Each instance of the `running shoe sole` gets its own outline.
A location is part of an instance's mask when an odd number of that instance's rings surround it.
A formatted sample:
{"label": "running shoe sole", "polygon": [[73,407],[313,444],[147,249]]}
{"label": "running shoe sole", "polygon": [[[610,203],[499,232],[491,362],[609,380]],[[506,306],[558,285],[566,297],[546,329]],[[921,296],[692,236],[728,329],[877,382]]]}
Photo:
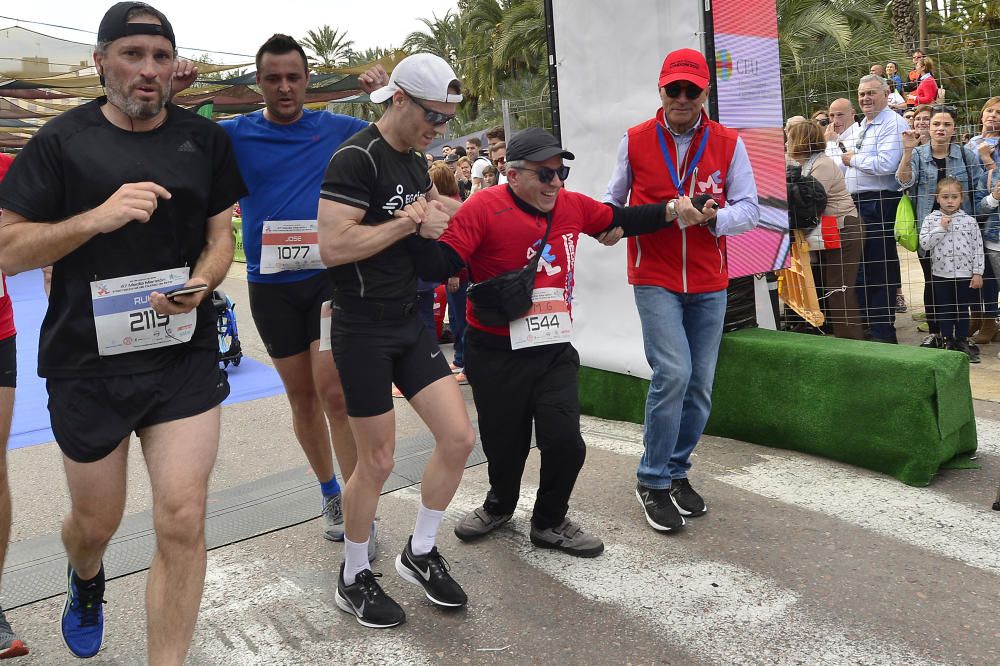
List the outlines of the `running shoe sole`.
{"label": "running shoe sole", "polygon": [[706,514],[708,509],[707,504],[704,509],[699,512],[692,512],[682,508],[673,495],[670,496],[671,500],[674,505],[682,516],[691,517],[698,517],[702,516]]}
{"label": "running shoe sole", "polygon": [[[662,532],[673,532],[682,528],[686,523],[682,514],[681,521],[681,525],[673,528],[660,525],[651,519],[647,512],[642,498],[636,489],[635,495],[642,509],[645,518],[647,522],[654,530]],[[674,501],[672,497],[670,501]]]}
{"label": "running shoe sole", "polygon": [[25,646],[21,640],[14,640],[10,647],[0,651],[0,659],[5,659],[29,655],[29,652],[27,646]]}
{"label": "running shoe sole", "polygon": [[463,602],[458,604],[446,602],[433,597],[424,585],[421,578],[408,568],[402,561],[402,553],[395,559],[395,567],[399,575],[405,580],[422,588],[427,599],[437,606],[445,608],[459,608],[465,605]]}
{"label": "running shoe sole", "polygon": [[548,542],[530,535],[530,540],[532,544],[539,548],[556,550],[561,551],[574,556],[585,558],[589,558],[596,557],[604,552],[604,544],[596,547],[588,549],[583,549],[569,548],[562,545]]}
{"label": "running shoe sole", "polygon": [[337,605],[341,610],[350,614],[355,617],[356,621],[361,625],[370,628],[382,629],[395,627],[403,623],[405,619],[401,621],[387,624],[379,624],[364,620],[356,611],[348,600],[342,596],[338,587],[335,596],[335,601]]}

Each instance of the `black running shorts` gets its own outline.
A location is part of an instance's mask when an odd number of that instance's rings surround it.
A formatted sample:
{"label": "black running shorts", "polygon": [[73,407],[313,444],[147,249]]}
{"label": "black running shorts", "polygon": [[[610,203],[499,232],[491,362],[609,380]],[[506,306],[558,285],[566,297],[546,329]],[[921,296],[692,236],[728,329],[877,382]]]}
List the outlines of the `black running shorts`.
{"label": "black running shorts", "polygon": [[16,368],[16,336],[13,335],[0,341],[0,387],[5,387],[16,388],[16,379],[17,375]]}
{"label": "black running shorts", "polygon": [[320,311],[323,302],[331,299],[332,287],[328,276],[325,272],[298,282],[275,284],[249,282],[250,308],[256,327],[268,353],[273,358],[285,358],[307,351],[311,343],[320,338]]}
{"label": "black running shorts", "polygon": [[392,410],[391,386],[394,382],[408,400],[424,388],[443,377],[451,377],[450,367],[432,332],[428,330],[415,310],[402,319],[375,321],[368,316],[334,310],[332,329],[332,349],[344,391],[349,417],[368,417],[380,415]]}
{"label": "black running shorts", "polygon": [[62,452],[70,459],[82,463],[98,461],[111,453],[126,436],[140,429],[201,414],[219,405],[229,395],[230,389],[226,373],[219,367],[217,350],[194,350],[178,355],[178,361],[163,369],[133,375],[81,378],[48,378],[46,384],[49,397],[48,405],[53,433]]}

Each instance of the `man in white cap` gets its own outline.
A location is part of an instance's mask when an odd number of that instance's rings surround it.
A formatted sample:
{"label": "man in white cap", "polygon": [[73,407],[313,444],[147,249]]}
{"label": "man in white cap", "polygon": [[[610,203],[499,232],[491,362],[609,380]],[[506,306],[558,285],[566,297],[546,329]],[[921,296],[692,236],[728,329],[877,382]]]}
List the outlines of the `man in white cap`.
{"label": "man in white cap", "polygon": [[372,102],[389,104],[382,118],[344,143],[329,162],[321,191],[318,218],[320,252],[333,284],[332,350],[344,390],[349,421],[357,446],[357,467],[342,491],[345,522],[345,560],[338,577],[336,600],[342,610],[354,614],[361,625],[377,628],[393,627],[406,620],[402,608],[383,592],[368,562],[367,541],[383,484],[392,471],[395,442],[395,419],[390,389],[394,382],[435,436],[435,447],[422,476],[422,499],[413,533],[396,562],[396,570],[405,580],[420,585],[433,604],[449,609],[465,606],[467,595],[448,573],[448,565],[435,546],[436,534],[445,511],[459,484],[475,439],[464,400],[432,333],[424,326],[416,310],[416,273],[413,254],[423,248],[419,237],[436,238],[443,233],[459,204],[440,195],[429,178],[423,152],[435,138],[439,129],[454,117],[456,104],[461,101],[460,84],[450,66],[436,55],[414,54],[396,65],[388,85],[371,93]]}

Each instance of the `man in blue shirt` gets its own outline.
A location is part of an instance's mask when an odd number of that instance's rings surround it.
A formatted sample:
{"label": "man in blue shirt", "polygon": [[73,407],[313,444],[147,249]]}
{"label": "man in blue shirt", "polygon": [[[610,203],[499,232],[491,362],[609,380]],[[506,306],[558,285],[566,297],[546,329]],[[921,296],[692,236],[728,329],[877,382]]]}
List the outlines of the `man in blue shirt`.
{"label": "man in blue shirt", "polygon": [[[342,384],[328,346],[321,351],[321,338],[328,339],[330,319],[322,318],[327,331],[320,333],[323,304],[331,298],[331,287],[319,255],[316,228],[317,211],[322,178],[332,153],[346,140],[369,124],[349,116],[303,109],[309,77],[306,56],[301,46],[290,36],[275,34],[261,46],[256,56],[256,79],[265,101],[265,109],[219,123],[230,136],[241,171],[250,193],[240,201],[251,311],[260,336],[282,380],[291,406],[294,432],[321,486],[323,498],[323,537],[340,542],[344,534],[341,494],[332,463],[334,451],[345,481],[353,472],[357,459],[355,444],[347,419]],[[363,89],[374,90],[389,80],[379,65],[359,77]]]}

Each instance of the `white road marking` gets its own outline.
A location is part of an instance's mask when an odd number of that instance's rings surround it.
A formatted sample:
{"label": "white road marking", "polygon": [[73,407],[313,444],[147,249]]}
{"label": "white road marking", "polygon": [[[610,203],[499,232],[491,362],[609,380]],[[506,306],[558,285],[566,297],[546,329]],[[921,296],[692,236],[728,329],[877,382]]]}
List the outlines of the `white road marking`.
{"label": "white road marking", "polygon": [[[871,637],[871,627],[848,627],[804,606],[796,593],[755,572],[720,560],[693,559],[680,542],[656,537],[655,555],[640,546],[617,543],[606,544],[606,552],[597,558],[583,559],[533,547],[527,536],[536,487],[524,484],[514,521],[487,538],[511,540],[521,558],[583,597],[617,607],[618,611],[652,625],[672,644],[684,649],[695,635],[697,656],[723,664],[882,663],[933,664],[903,645]],[[483,501],[482,491],[463,484],[445,515],[453,522]],[[602,519],[574,509],[571,514],[584,527],[601,524]],[[396,497],[418,503],[420,497],[418,485],[395,493]]]}
{"label": "white road marking", "polygon": [[[996,530],[997,514],[991,511],[987,497],[978,505],[960,503],[931,488],[912,488],[891,477],[834,461],[796,453],[776,454],[766,447],[736,443],[756,450],[759,462],[742,469],[724,470],[712,469],[712,477],[726,484],[775,500],[820,513],[993,573],[1000,573],[1000,530]],[[638,458],[642,453],[641,427],[585,418],[585,439],[590,447]],[[981,453],[988,456],[997,450],[1000,437],[1000,424],[986,419],[976,419]]]}

